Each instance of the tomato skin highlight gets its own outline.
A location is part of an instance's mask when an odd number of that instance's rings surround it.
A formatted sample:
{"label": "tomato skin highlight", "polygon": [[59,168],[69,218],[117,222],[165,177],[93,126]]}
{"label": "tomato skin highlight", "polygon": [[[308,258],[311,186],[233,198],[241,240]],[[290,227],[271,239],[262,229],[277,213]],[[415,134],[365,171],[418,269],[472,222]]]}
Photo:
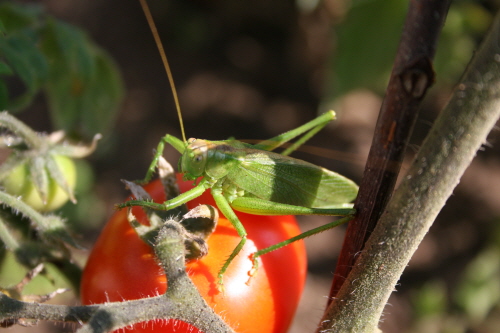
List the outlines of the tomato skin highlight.
{"label": "tomato skin highlight", "polygon": [[[224,294],[217,292],[217,272],[240,240],[230,222],[221,215],[216,230],[208,240],[209,254],[201,259],[188,262],[186,266],[190,277],[208,304],[237,332],[282,333],[286,332],[290,324],[301,296],[306,276],[306,261],[304,243],[300,241],[262,256],[258,272],[253,276],[248,284],[248,273],[252,267],[252,262],[249,257],[253,252],[297,235],[300,231],[294,216],[259,216],[236,212],[248,233],[248,240],[242,251],[230,265],[224,277]],[[81,292],[82,304],[89,304],[136,299],[164,293],[166,289],[166,277],[155,260],[152,249],[139,238],[129,224],[126,217],[126,209],[115,213],[104,228],[90,255],[82,277]],[[196,328],[177,319],[159,322],[139,323],[121,332],[200,332]],[[160,181],[156,180],[144,187],[157,203],[164,201],[165,197]],[[201,197],[188,203],[189,209],[201,204],[210,204],[216,206],[208,190]],[[147,224],[145,215],[140,208],[134,207],[133,212],[140,222]],[[179,181],[182,193],[192,187],[192,182]]]}

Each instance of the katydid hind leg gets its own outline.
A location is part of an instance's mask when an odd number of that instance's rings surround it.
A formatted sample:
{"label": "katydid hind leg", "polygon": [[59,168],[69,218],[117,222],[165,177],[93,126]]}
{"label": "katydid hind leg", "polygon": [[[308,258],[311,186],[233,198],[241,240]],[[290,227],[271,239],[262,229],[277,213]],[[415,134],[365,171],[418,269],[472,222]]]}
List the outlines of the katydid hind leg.
{"label": "katydid hind leg", "polygon": [[353,218],[353,215],[349,215],[342,218],[332,222],[313,229],[309,230],[287,240],[257,251],[252,255],[253,265],[250,276],[254,276],[258,269],[258,258],[263,255],[288,245],[294,242],[308,237],[333,228],[348,222]]}
{"label": "katydid hind leg", "polygon": [[299,136],[301,136],[298,140],[285,150],[281,155],[288,155],[291,153],[308,140],[332,120],[335,119],[335,111],[330,111],[321,115],[305,124],[294,129],[259,143],[254,146],[253,148],[271,151],[279,147],[285,143]]}
{"label": "katydid hind leg", "polygon": [[353,204],[349,203],[333,205],[327,208],[314,208],[298,206],[274,202],[258,198],[248,197],[239,197],[232,201],[231,205],[235,210],[256,215],[315,215],[338,216],[345,216],[354,214]]}

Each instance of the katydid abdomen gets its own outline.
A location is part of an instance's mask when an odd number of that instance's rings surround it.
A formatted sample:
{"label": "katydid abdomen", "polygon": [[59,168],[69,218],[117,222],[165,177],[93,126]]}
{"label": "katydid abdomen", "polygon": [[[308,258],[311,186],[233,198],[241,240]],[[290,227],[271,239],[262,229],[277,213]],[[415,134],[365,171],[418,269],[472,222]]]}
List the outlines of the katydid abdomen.
{"label": "katydid abdomen", "polygon": [[245,158],[240,158],[239,163],[235,163],[226,179],[245,192],[243,196],[253,197],[272,202],[311,208],[337,208],[340,204],[349,203],[356,197],[357,187],[354,182],[334,172],[307,162],[271,152],[264,152],[252,149],[245,149]]}

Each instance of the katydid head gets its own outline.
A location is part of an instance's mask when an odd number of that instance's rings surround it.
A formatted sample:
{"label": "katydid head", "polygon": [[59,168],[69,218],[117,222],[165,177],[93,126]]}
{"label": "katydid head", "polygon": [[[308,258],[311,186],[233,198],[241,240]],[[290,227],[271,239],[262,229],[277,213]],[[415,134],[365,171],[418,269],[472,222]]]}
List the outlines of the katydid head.
{"label": "katydid head", "polygon": [[184,173],[184,177],[188,180],[193,180],[203,175],[206,166],[208,153],[208,142],[205,140],[191,138],[187,141],[187,145],[181,158],[179,164],[181,172]]}

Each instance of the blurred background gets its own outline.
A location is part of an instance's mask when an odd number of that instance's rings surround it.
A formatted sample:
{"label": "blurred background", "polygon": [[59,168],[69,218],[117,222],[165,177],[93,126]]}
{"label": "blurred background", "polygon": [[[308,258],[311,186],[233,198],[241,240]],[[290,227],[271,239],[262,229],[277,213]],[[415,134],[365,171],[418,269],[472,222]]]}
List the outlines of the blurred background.
{"label": "blurred background", "polygon": [[[265,139],[298,126],[330,109],[335,109],[339,119],[317,134],[294,156],[343,174],[359,183],[409,3],[399,0],[295,0],[213,1],[150,0],[149,4],[165,47],[179,95],[187,136],[208,139],[225,139],[231,137],[247,140]],[[102,115],[100,131],[104,136],[95,154],[77,164],[86,176],[77,187],[79,205],[67,204],[62,210],[83,245],[90,248],[113,210],[113,204],[122,201],[128,194],[119,180],[142,178],[159,139],[167,133],[180,137],[180,129],[169,84],[152,36],[138,2],[134,0],[69,1],[44,0],[40,1],[10,1],[19,4],[40,5],[46,13],[81,29],[112,58],[123,80],[123,95],[114,87],[119,104],[106,110],[94,110],[96,120]],[[495,130],[466,173],[410,263],[386,308],[381,327],[384,332],[498,332],[500,325],[500,190],[500,144]],[[461,1],[453,2],[441,36],[435,61],[436,81],[423,103],[402,174],[443,106],[492,20],[499,1]],[[306,240],[309,259],[309,274],[305,293],[291,332],[313,332],[320,318],[329,290],[336,259],[343,240],[344,228],[337,228]],[[51,113],[46,95],[36,93],[32,103],[16,115],[36,130],[49,132],[65,126]],[[75,137],[88,141],[96,131],[91,122],[65,128]],[[11,327],[10,332],[40,332],[45,326],[48,332],[72,332],[72,325],[43,325],[31,328]],[[16,283],[19,278],[4,259],[0,276],[2,284]],[[321,217],[299,217],[303,228],[308,229],[329,221]],[[164,155],[170,161],[177,161],[178,153],[168,147]],[[87,253],[81,250],[76,254],[83,265]],[[70,296],[64,296],[69,304],[77,304]]]}

